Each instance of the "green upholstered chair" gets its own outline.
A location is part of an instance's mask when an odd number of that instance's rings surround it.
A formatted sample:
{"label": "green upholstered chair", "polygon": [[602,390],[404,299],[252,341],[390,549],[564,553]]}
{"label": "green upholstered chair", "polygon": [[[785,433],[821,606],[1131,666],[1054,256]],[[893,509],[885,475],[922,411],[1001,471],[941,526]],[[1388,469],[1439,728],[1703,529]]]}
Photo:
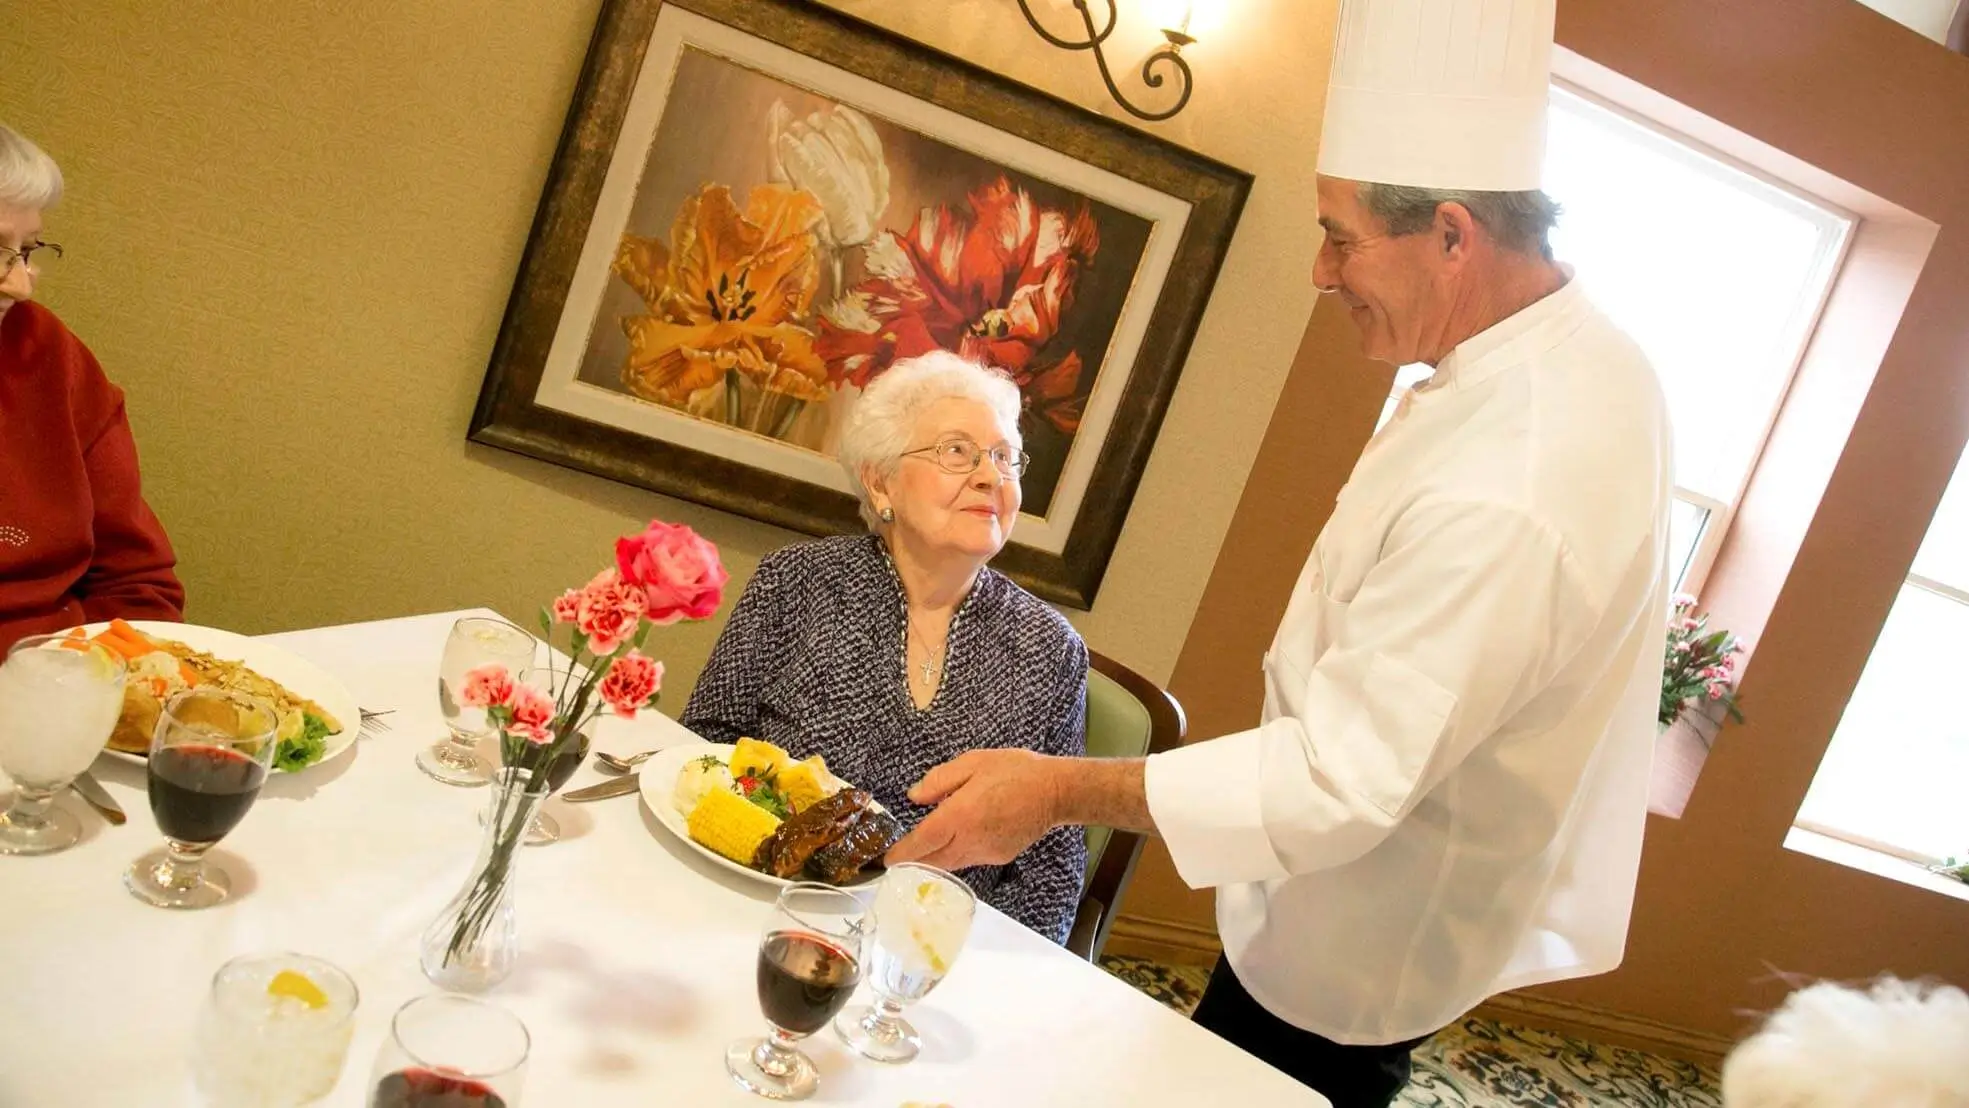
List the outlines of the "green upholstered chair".
{"label": "green upholstered chair", "polygon": [[[1134,758],[1176,748],[1186,732],[1186,719],[1180,704],[1164,690],[1122,664],[1090,651],[1084,744],[1090,757]],[[1111,929],[1117,904],[1130,879],[1146,838],[1142,834],[1092,826],[1085,829],[1088,848],[1087,878],[1067,948],[1090,961],[1096,961]]]}

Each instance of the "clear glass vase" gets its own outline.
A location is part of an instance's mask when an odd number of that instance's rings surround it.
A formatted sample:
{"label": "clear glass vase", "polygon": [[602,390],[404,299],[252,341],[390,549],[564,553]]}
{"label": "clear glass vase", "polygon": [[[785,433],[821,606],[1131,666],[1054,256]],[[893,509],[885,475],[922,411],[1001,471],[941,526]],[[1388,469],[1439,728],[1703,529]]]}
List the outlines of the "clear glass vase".
{"label": "clear glass vase", "polygon": [[492,782],[482,844],[470,877],[425,931],[420,944],[420,963],[425,976],[438,985],[454,991],[481,992],[496,986],[511,974],[518,957],[518,934],[514,903],[514,868],[529,826],[548,791],[544,777],[536,783],[533,771],[523,768],[499,768]]}

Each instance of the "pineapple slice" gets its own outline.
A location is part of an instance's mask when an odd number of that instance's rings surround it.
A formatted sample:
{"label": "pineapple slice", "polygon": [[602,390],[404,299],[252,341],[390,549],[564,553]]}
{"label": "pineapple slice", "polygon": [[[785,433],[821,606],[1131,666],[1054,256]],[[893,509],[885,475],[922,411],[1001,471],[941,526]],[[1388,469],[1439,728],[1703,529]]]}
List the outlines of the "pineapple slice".
{"label": "pineapple slice", "polygon": [[827,768],[823,758],[818,754],[802,761],[795,763],[780,771],[776,783],[792,812],[797,813],[838,791],[844,785]]}
{"label": "pineapple slice", "polygon": [[770,743],[751,738],[740,738],[737,743],[729,760],[730,773],[734,779],[748,776],[771,781],[791,763],[786,751]]}

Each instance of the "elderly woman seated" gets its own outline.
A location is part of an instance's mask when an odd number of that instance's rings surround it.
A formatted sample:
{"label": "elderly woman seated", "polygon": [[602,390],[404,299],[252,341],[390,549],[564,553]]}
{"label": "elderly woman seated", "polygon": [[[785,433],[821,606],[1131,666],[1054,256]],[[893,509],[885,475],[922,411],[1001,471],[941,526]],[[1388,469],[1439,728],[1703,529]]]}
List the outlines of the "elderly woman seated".
{"label": "elderly woman seated", "polygon": [[179,620],[185,594],[174,572],[175,556],[161,525],[140,494],[138,460],[120,389],[108,380],[93,354],[51,311],[32,302],[38,270],[61,251],[42,239],[42,213],[60,198],[63,179],[54,161],[27,139],[0,124],[0,654],[21,637],[114,617]]}
{"label": "elderly woman seated", "polygon": [[[985,564],[1007,543],[1021,506],[1020,476],[1028,463],[1017,428],[1021,397],[1009,380],[951,354],[935,353],[898,363],[870,385],[850,414],[838,451],[873,534],[808,542],[781,549],[761,560],[696,686],[681,721],[709,741],[730,742],[746,735],[771,741],[798,757],[823,755],[833,773],[870,793],[908,829],[928,811],[910,802],[905,791],[930,769],[973,748],[1020,747],[1058,756],[1082,754],[1087,651],[1065,618]],[[980,898],[1054,941],[1065,942],[1080,895],[1086,848],[1079,828],[1058,828],[1005,866],[973,868],[961,874]]]}

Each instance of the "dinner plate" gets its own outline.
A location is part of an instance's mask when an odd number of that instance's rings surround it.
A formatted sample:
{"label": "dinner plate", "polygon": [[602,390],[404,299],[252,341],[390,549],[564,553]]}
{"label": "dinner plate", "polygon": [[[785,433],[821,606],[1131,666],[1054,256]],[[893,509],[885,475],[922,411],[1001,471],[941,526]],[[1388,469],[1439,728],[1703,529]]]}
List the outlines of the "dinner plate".
{"label": "dinner plate", "polygon": [[[139,620],[130,622],[136,629],[155,638],[180,642],[221,659],[236,661],[283,686],[296,695],[316,702],[332,714],[341,725],[341,730],[326,737],[323,756],[314,763],[297,772],[305,772],[336,757],[353,746],[360,728],[360,707],[351,693],[340,681],[311,662],[278,647],[233,632],[198,625]],[[146,756],[105,748],[104,755],[142,765]],[[86,625],[81,629],[91,637],[110,626],[106,621]]]}
{"label": "dinner plate", "polygon": [[[700,844],[689,836],[686,814],[678,810],[673,800],[677,777],[687,763],[708,755],[715,756],[728,765],[734,745],[699,742],[664,748],[644,763],[639,774],[639,789],[642,801],[665,831],[716,865],[747,878],[777,888],[784,888],[794,882],[741,865]],[[880,877],[881,870],[864,870],[860,878],[846,887],[855,887],[872,882]]]}

